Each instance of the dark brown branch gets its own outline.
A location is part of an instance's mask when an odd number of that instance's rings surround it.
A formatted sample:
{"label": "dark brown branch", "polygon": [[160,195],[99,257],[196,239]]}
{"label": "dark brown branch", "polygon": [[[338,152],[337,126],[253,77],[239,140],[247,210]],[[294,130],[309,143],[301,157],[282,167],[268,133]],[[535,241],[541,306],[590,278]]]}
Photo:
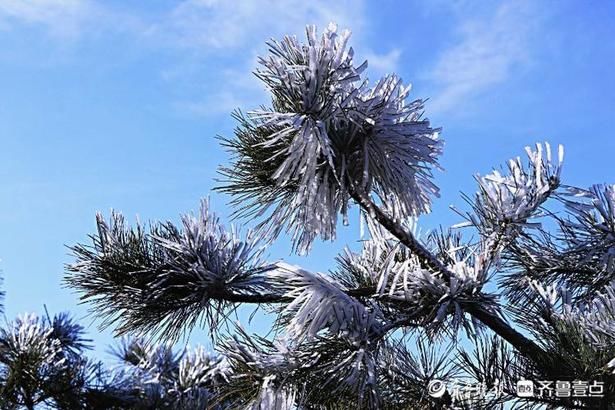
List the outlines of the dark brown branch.
{"label": "dark brown branch", "polygon": [[418,256],[421,261],[426,267],[436,271],[442,272],[445,276],[450,275],[446,266],[439,261],[434,255],[409,233],[401,227],[399,223],[387,215],[366,195],[356,190],[351,188],[350,193],[353,199],[373,218],[411,250],[414,254]]}
{"label": "dark brown branch", "polygon": [[[287,297],[277,294],[244,294],[229,292],[225,290],[221,291],[209,290],[208,293],[209,298],[227,301],[233,303],[265,304],[282,303],[287,303],[292,302],[292,298]],[[348,295],[354,297],[369,297],[375,294],[376,290],[375,287],[362,287],[360,288],[350,289],[344,292]]]}
{"label": "dark brown branch", "polygon": [[498,316],[485,310],[479,306],[470,304],[464,306],[465,310],[496,333],[497,334],[516,348],[519,352],[533,360],[536,364],[542,367],[548,368],[545,361],[546,357],[546,353],[534,342],[520,333]]}
{"label": "dark brown branch", "polygon": [[[467,304],[463,306],[467,312],[471,314],[495,332],[501,337],[506,340],[522,353],[534,359],[537,363],[541,363],[545,353],[533,342],[518,332],[496,315],[472,304]],[[293,299],[275,294],[239,294],[227,292],[213,293],[210,292],[209,296],[215,299],[219,299],[234,303],[264,304],[281,303],[289,303]],[[346,294],[353,297],[367,297],[372,296],[375,292],[375,288],[371,287],[364,287],[347,290]],[[411,318],[405,318],[388,326],[385,331],[411,324],[416,320],[416,316]]]}
{"label": "dark brown branch", "polygon": [[221,291],[213,291],[208,291],[208,296],[213,299],[222,300],[233,303],[263,304],[284,303],[290,302],[294,299],[277,294],[242,294],[230,292],[225,290]]}
{"label": "dark brown branch", "polygon": [[[411,234],[402,228],[401,224],[383,212],[366,194],[351,188],[350,193],[352,197],[366,212],[413,252],[425,267],[441,273],[446,280],[450,280],[452,274],[446,266],[441,262]],[[464,304],[465,311],[480,321],[513,346],[520,352],[528,357],[538,364],[543,364],[546,356],[545,352],[534,342],[520,333],[498,316],[474,304]]]}

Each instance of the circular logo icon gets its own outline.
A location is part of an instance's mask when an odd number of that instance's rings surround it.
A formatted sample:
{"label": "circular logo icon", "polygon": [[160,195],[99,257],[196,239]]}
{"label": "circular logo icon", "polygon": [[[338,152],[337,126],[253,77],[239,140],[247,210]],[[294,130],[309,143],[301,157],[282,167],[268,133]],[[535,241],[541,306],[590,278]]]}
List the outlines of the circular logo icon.
{"label": "circular logo icon", "polygon": [[446,391],[446,386],[444,382],[440,380],[435,379],[435,380],[430,381],[428,385],[428,394],[432,397],[437,398],[441,398],[444,394]]}

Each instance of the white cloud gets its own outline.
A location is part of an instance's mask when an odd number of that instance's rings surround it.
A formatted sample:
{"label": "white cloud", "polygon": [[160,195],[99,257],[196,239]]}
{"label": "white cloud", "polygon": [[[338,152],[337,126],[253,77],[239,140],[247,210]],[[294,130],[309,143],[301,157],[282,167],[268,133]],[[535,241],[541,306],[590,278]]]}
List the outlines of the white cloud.
{"label": "white cloud", "polygon": [[252,71],[256,64],[256,55],[251,59],[246,59],[241,66],[222,70],[219,81],[212,81],[213,85],[209,84],[208,90],[204,90],[207,97],[199,99],[183,101],[176,103],[175,108],[193,115],[202,116],[228,115],[237,108],[244,110],[257,107],[260,104],[268,102],[268,94],[265,90],[264,86],[252,75]]}
{"label": "white cloud", "polygon": [[196,101],[179,101],[174,104],[175,108],[182,112],[183,112],[197,116],[201,116],[205,117],[221,115],[228,115],[235,109],[242,106],[244,103],[243,99],[237,97],[237,95],[231,92],[221,90],[210,96],[206,100]]}
{"label": "white cloud", "polygon": [[401,56],[402,52],[400,48],[395,48],[384,54],[379,54],[370,51],[365,54],[365,57],[368,61],[369,72],[372,76],[377,75],[382,76],[382,75],[395,73],[398,69],[399,60]]}
{"label": "white cloud", "polygon": [[492,16],[483,19],[477,18],[465,21],[460,28],[461,40],[441,53],[434,67],[429,71],[428,78],[434,82],[436,93],[430,104],[430,109],[435,112],[443,112],[460,105],[467,105],[468,100],[478,95],[492,86],[507,80],[515,68],[527,65],[531,60],[531,38],[537,24],[538,13],[531,6],[530,2],[510,1],[501,4]]}
{"label": "white cloud", "polygon": [[307,24],[316,24],[324,28],[330,21],[335,21],[341,26],[353,26],[356,30],[363,20],[363,6],[361,1],[346,0],[335,2],[320,0],[305,1],[301,0],[246,0],[239,2],[219,0],[184,0],[167,16],[157,24],[152,26],[150,34],[161,35],[181,46],[196,48],[205,51],[220,49],[250,47],[257,41],[289,33],[302,34],[303,27]]}
{"label": "white cloud", "polygon": [[321,33],[330,22],[336,22],[340,30],[348,28],[353,30],[351,44],[356,48],[358,63],[368,58],[370,78],[376,80],[379,76],[396,71],[401,54],[398,48],[371,51],[362,37],[367,21],[365,0],[342,0],[334,2],[327,0],[244,0],[237,2],[218,0],[184,0],[176,2],[170,8],[152,13],[140,13],[135,9],[110,5],[101,0],[0,0],[0,27],[4,24],[16,28],[19,24],[42,27],[53,36],[71,40],[93,32],[103,33],[120,32],[138,41],[141,47],[172,52],[176,58],[161,72],[161,77],[176,89],[175,108],[192,114],[205,115],[217,115],[229,112],[238,107],[249,108],[268,103],[268,98],[261,83],[250,73],[256,68],[257,56],[266,53],[266,40],[293,33],[303,40],[305,24],[316,24]]}
{"label": "white cloud", "polygon": [[48,29],[52,35],[64,37],[72,37],[77,34],[82,23],[89,16],[92,9],[92,4],[84,0],[0,0],[0,21],[6,28],[16,23],[24,23],[32,25],[41,25]]}
{"label": "white cloud", "polygon": [[[204,97],[186,98],[175,104],[177,108],[197,115],[212,115],[227,114],[236,108],[251,109],[269,101],[263,86],[251,73],[256,68],[257,56],[266,50],[265,41],[292,33],[304,39],[306,24],[316,24],[321,33],[330,22],[336,22],[340,29],[352,28],[354,45],[364,23],[364,6],[362,1],[343,0],[336,2],[321,0],[306,1],[302,0],[246,0],[239,2],[208,0],[184,0],[167,15],[151,26],[144,35],[175,48],[191,49],[195,65],[208,58],[214,53],[228,61],[228,68],[212,72],[205,78],[191,78],[193,82],[202,82],[198,88],[207,89]],[[393,49],[388,55],[374,55],[374,64],[384,71],[394,66],[399,56],[399,51]],[[186,81],[181,76],[167,75],[167,81]]]}

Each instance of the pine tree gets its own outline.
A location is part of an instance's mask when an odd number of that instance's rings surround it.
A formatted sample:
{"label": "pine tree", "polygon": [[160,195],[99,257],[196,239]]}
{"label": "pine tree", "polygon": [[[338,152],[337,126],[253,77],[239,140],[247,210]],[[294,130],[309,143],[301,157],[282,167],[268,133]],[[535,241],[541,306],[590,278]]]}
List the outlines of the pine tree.
{"label": "pine tree", "polygon": [[[596,185],[583,189],[562,183],[563,147],[553,150],[547,143],[526,149],[527,159],[513,158],[505,167],[477,177],[478,193],[464,197],[467,210],[456,210],[465,222],[418,237],[415,219],[428,211],[439,191],[432,174],[444,146],[439,131],[423,115],[425,100],[408,100],[410,89],[394,74],[370,85],[363,77],[367,62],[356,66],[348,32],[339,33],[333,24],[320,36],[308,25],[306,44],[290,36],[268,42],[269,54],[259,59],[255,74],[271,94],[271,105],[254,111],[233,113],[237,123],[233,137],[221,139],[232,155],[231,165],[221,168],[220,192],[231,195],[236,217],[255,226],[243,234],[236,229],[225,229],[204,200],[199,214],[183,216],[180,226],[166,221],[129,227],[120,213],[97,217],[97,230],[90,243],[72,246],[75,262],[68,266],[66,281],[116,333],[158,337],[168,344],[199,324],[207,327],[216,342],[217,353],[211,357],[199,351],[186,355],[182,362],[168,352],[138,347],[180,376],[177,384],[164,382],[166,371],[158,372],[151,387],[140,372],[133,373],[135,389],[160,389],[160,398],[187,382],[196,397],[206,397],[191,408],[320,409],[375,408],[391,409],[498,408],[506,403],[522,408],[607,408],[615,399],[615,185]],[[294,251],[306,255],[316,239],[334,240],[340,217],[345,224],[351,207],[357,207],[370,232],[359,252],[345,251],[328,275],[280,262],[267,262],[262,256],[267,245],[284,233],[291,237]],[[604,387],[604,397],[518,397],[515,389],[518,380],[565,382],[586,381]],[[247,334],[239,325],[234,332],[221,332],[231,313],[243,305],[266,308],[275,319],[269,338]],[[453,389],[443,392],[434,387],[439,380],[450,386],[456,380],[477,384],[491,394],[460,397]],[[200,362],[205,374],[190,368]]]}
{"label": "pine tree", "polygon": [[52,318],[48,315],[42,317],[32,314],[23,315],[0,329],[0,409],[33,409],[37,408],[71,410],[86,409],[175,409],[186,410],[204,408],[220,409],[226,402],[219,396],[218,385],[226,383],[229,373],[229,367],[222,356],[209,354],[201,347],[176,352],[168,343],[148,344],[139,339],[125,339],[114,351],[117,361],[115,365],[107,368],[100,362],[91,361],[86,354],[91,341],[85,338],[83,327],[79,325],[65,312]]}

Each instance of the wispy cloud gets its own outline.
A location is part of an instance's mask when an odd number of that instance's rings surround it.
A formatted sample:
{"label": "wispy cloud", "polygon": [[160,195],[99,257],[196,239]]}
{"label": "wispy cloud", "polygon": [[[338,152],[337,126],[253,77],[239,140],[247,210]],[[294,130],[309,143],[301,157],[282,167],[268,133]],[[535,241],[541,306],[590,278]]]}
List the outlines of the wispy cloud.
{"label": "wispy cloud", "polygon": [[115,7],[100,0],[0,0],[0,30],[13,30],[18,31],[24,28],[30,28],[41,31],[42,35],[50,37],[53,45],[62,47],[66,46],[71,47],[79,41],[88,38],[102,39],[109,41],[110,37],[119,34],[124,35],[128,38],[140,40],[151,23],[138,14],[121,7]]}
{"label": "wispy cloud", "polygon": [[[240,2],[217,0],[183,0],[152,12],[108,4],[101,0],[0,0],[0,28],[17,29],[30,26],[40,28],[60,41],[61,45],[70,44],[75,39],[82,39],[92,32],[108,34],[120,32],[129,39],[136,40],[140,47],[155,52],[170,51],[174,58],[161,73],[161,77],[178,90],[178,97],[172,104],[180,110],[199,115],[218,115],[239,106],[250,107],[266,102],[261,84],[250,74],[256,66],[257,56],[266,52],[266,40],[293,33],[303,39],[305,24],[316,24],[321,31],[331,22],[336,22],[342,28],[353,28],[355,45],[365,22],[364,0],[342,0],[334,2],[326,0],[244,0]],[[393,71],[399,57],[399,51],[395,49],[386,54],[370,56],[372,67],[377,71]],[[216,61],[216,69],[211,66],[210,61]],[[228,67],[220,69],[224,63]]]}
{"label": "wispy cloud", "polygon": [[493,86],[506,80],[516,68],[528,65],[531,61],[532,53],[530,40],[537,26],[538,13],[530,2],[509,1],[501,4],[490,16],[473,18],[463,21],[459,29],[460,40],[441,53],[434,67],[429,70],[428,79],[433,81],[436,93],[430,105],[432,111],[443,112],[460,105],[467,106],[469,101]]}
{"label": "wispy cloud", "polygon": [[370,51],[365,54],[365,57],[368,61],[370,74],[377,75],[391,74],[397,71],[399,62],[403,50],[395,48],[385,54],[380,54]]}
{"label": "wispy cloud", "polygon": [[[185,0],[149,28],[145,35],[173,48],[190,50],[194,64],[213,55],[223,56],[230,66],[213,74],[216,78],[192,78],[192,81],[202,81],[202,87],[208,90],[207,94],[190,99],[185,99],[175,104],[176,108],[198,115],[216,115],[229,112],[238,107],[249,108],[267,102],[263,87],[251,73],[256,66],[257,56],[265,51],[265,41],[291,33],[304,38],[305,24],[316,24],[321,31],[331,22],[336,22],[340,28],[352,27],[354,33],[360,32],[365,20],[363,1],[344,0],[336,2],[321,0],[306,1],[300,0],[248,0],[237,2],[210,0]],[[386,55],[374,55],[375,63],[384,71],[396,65],[399,53],[396,49]],[[185,79],[173,75],[166,78],[172,81],[181,81]]]}
{"label": "wispy cloud", "polygon": [[95,5],[85,0],[0,0],[0,24],[4,27],[10,27],[15,24],[19,24],[23,23],[35,26],[44,26],[52,35],[62,37],[73,37],[77,35],[82,24],[91,14]]}
{"label": "wispy cloud", "polygon": [[218,49],[241,48],[245,47],[252,48],[256,39],[263,39],[289,33],[302,34],[302,28],[308,23],[323,26],[334,20],[341,25],[358,25],[363,21],[363,7],[361,2],[345,0],[334,2],[323,0],[304,1],[300,0],[248,0],[237,2],[218,0],[184,0],[157,24],[152,26],[150,33],[163,36],[179,45],[207,51]]}
{"label": "wispy cloud", "polygon": [[209,81],[205,84],[206,92],[206,97],[190,100],[183,100],[175,103],[175,108],[182,112],[198,116],[206,116],[227,115],[236,109],[241,108],[245,110],[267,102],[268,97],[262,84],[258,82],[251,72],[256,65],[257,55],[253,54],[252,58],[247,58],[236,65],[220,71],[217,75],[216,81]]}
{"label": "wispy cloud", "polygon": [[[144,48],[173,50],[174,58],[161,76],[171,84],[188,91],[178,96],[175,107],[185,107],[189,112],[201,114],[226,112],[235,106],[250,107],[264,102],[262,87],[250,73],[256,67],[256,56],[265,52],[264,41],[287,34],[295,34],[302,37],[305,24],[317,24],[321,30],[331,21],[337,22],[340,28],[353,28],[352,43],[357,50],[357,56],[369,60],[369,78],[374,80],[381,75],[397,71],[403,50],[397,47],[377,50],[371,49],[362,35],[369,18],[364,0],[342,0],[335,2],[324,0],[244,0],[240,2],[217,0],[182,0],[167,8],[148,13],[131,8],[112,6],[100,0],[0,0],[0,28],[22,25],[41,26],[54,36],[73,39],[93,30],[100,32],[121,31]],[[445,8],[460,21],[454,42],[439,54],[426,72],[424,80],[432,85],[430,111],[445,112],[462,103],[467,106],[468,101],[509,78],[516,68],[526,66],[532,59],[532,43],[538,23],[537,5],[529,1],[505,1],[494,8],[463,0],[436,2],[422,8],[438,15]],[[207,61],[216,61],[216,69]],[[227,68],[219,69],[225,63]]]}

